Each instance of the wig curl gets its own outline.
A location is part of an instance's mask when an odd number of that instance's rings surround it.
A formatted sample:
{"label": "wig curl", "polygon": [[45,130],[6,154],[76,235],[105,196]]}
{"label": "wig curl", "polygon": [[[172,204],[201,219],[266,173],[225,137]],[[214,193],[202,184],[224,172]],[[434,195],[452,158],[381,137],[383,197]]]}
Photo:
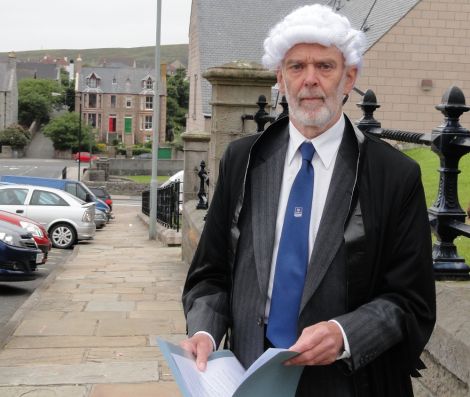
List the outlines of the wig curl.
{"label": "wig curl", "polygon": [[289,49],[300,43],[316,43],[326,47],[335,46],[341,51],[344,57],[346,66],[357,66],[359,70],[362,65],[362,56],[366,47],[366,39],[363,32],[352,28],[348,19],[336,13],[329,7],[317,4],[300,7],[295,10],[273,27],[264,42],[264,54],[262,60],[264,66],[271,70],[279,69],[282,61]]}

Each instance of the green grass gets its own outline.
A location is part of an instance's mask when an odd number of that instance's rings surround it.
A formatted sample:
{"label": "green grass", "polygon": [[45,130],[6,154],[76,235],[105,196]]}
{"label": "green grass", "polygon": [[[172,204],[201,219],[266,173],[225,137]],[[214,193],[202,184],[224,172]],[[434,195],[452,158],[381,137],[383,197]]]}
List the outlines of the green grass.
{"label": "green grass", "polygon": [[[151,178],[151,176],[149,175],[139,175],[135,176],[127,176],[124,178],[129,179],[135,182],[143,184],[150,184]],[[160,184],[166,181],[170,177],[166,176],[157,176],[157,180],[158,184]]]}
{"label": "green grass", "polygon": [[[440,165],[438,156],[428,148],[416,148],[414,149],[406,150],[405,153],[419,163],[421,168],[423,185],[424,185],[427,206],[430,207],[433,203],[437,196],[438,191],[439,177],[438,169]],[[470,202],[470,156],[463,156],[459,163],[459,168],[461,172],[458,179],[458,196],[461,207],[465,212]],[[465,258],[467,263],[470,261],[470,239],[461,236],[454,240],[459,254]]]}

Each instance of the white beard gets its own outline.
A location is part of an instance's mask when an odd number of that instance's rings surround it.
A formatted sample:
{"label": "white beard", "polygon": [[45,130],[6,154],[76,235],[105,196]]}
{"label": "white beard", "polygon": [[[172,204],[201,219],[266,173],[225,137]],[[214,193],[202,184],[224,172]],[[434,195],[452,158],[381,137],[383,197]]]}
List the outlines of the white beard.
{"label": "white beard", "polygon": [[284,85],[286,98],[289,105],[289,113],[290,117],[297,121],[302,125],[308,127],[313,127],[322,128],[329,124],[332,119],[338,112],[342,105],[344,86],[346,82],[346,76],[343,76],[338,86],[336,96],[326,98],[326,96],[320,89],[314,89],[315,95],[324,99],[324,103],[320,105],[310,106],[306,105],[302,106],[301,101],[302,97],[310,96],[313,91],[305,88],[301,90],[296,98],[292,98],[290,94],[286,82]]}

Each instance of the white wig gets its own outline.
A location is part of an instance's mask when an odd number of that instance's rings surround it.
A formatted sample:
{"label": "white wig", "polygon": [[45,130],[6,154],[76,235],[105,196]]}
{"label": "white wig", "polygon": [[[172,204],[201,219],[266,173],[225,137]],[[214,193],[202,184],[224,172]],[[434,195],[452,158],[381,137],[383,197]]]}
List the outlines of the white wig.
{"label": "white wig", "polygon": [[326,47],[335,46],[342,52],[347,66],[355,65],[360,69],[362,62],[362,55],[366,47],[366,40],[363,32],[353,29],[348,19],[336,13],[330,7],[317,4],[300,7],[295,10],[273,27],[264,42],[264,55],[262,59],[263,64],[267,69],[278,70],[286,53],[297,44],[306,43],[317,43]]}

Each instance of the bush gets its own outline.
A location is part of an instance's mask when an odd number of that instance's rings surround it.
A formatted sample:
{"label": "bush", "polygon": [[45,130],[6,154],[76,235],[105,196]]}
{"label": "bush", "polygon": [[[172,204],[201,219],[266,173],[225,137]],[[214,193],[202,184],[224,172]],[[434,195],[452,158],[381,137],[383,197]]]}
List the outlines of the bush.
{"label": "bush", "polygon": [[139,155],[145,153],[151,153],[151,149],[148,149],[144,147],[133,147],[132,153],[135,157],[135,155]]}
{"label": "bush", "polygon": [[19,125],[12,125],[0,132],[0,145],[6,145],[10,146],[15,149],[22,149],[30,142],[31,138],[28,130],[25,129]]}
{"label": "bush", "polygon": [[95,145],[95,149],[100,153],[105,153],[107,150],[107,145],[104,143],[98,143]]}

